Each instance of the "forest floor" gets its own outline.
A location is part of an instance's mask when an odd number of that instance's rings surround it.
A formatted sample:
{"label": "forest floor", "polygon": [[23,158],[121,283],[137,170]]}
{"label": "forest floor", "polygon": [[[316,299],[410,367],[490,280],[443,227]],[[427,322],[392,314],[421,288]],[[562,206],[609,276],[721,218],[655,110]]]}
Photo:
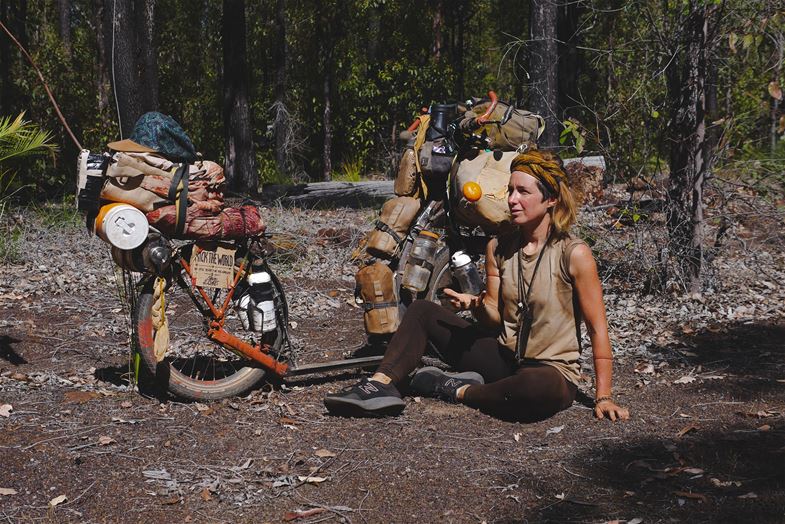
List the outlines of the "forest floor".
{"label": "forest floor", "polygon": [[[597,421],[584,401],[546,421],[526,425],[503,422],[463,406],[411,397],[401,417],[372,420],[329,417],[321,402],[324,396],[358,380],[358,371],[289,380],[278,386],[262,385],[248,396],[204,404],[144,396],[128,385],[128,329],[106,245],[86,234],[75,219],[54,219],[34,210],[14,214],[19,249],[15,259],[0,266],[0,522],[351,522],[356,523],[409,522],[785,522],[785,259],[781,218],[764,231],[740,224],[713,258],[707,291],[696,297],[674,291],[651,295],[641,294],[649,253],[639,220],[625,226],[604,209],[581,216],[596,239],[616,359],[614,392],[618,402],[631,410],[629,422]],[[307,210],[266,208],[270,229],[287,234],[293,251],[274,263],[289,295],[293,341],[304,361],[346,357],[365,342],[361,311],[353,305],[354,266],[350,256],[374,219],[375,209]],[[581,389],[592,398],[590,350],[582,361],[586,380]]]}

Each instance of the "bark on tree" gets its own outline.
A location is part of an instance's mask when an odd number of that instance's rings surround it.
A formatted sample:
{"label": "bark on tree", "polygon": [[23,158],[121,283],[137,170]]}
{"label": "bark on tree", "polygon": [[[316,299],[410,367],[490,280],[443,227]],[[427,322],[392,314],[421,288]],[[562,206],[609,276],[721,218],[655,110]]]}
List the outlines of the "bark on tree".
{"label": "bark on tree", "polygon": [[96,68],[96,90],[98,98],[98,112],[102,115],[108,110],[111,97],[111,86],[107,40],[107,29],[111,29],[111,19],[107,17],[107,8],[104,0],[95,0],[94,5],[94,20],[95,34],[97,47]]}
{"label": "bark on tree", "polygon": [[111,2],[104,1],[103,6],[105,24],[103,41],[109,56],[108,74],[114,83],[114,93],[119,110],[119,116],[122,136],[126,138],[130,135],[137,120],[144,112],[158,110],[158,83],[156,51],[153,36],[154,32],[153,19],[155,0],[135,0]]}
{"label": "bark on tree", "polygon": [[113,77],[115,94],[119,108],[119,114],[121,133],[123,137],[128,137],[132,132],[135,122],[142,114],[140,93],[138,87],[138,80],[136,58],[136,33],[134,25],[133,2],[117,2],[108,5],[110,19],[113,23],[114,39]]}
{"label": "bark on tree", "polygon": [[569,109],[579,104],[578,81],[581,69],[581,62],[578,47],[579,41],[578,26],[580,15],[580,4],[576,2],[566,2],[558,5],[557,23],[558,73],[558,102],[560,110],[558,115],[561,122],[569,116]]}
{"label": "bark on tree", "polygon": [[444,13],[444,4],[443,0],[435,0],[433,7],[432,32],[433,36],[433,41],[431,51],[432,58],[437,62],[441,60],[443,45],[443,30],[445,14]]}
{"label": "bark on tree", "polygon": [[[3,115],[17,114],[29,106],[29,95],[19,89],[16,85],[13,77],[14,73],[13,69],[18,57],[15,47],[4,33],[0,37],[0,107]],[[26,0],[0,0],[0,15],[4,24],[24,47],[28,47],[28,41],[26,27],[27,4]]]}
{"label": "bark on tree", "polygon": [[[9,38],[0,38],[0,114],[7,115],[11,113],[11,102],[13,95],[13,84],[11,80],[11,54],[10,47],[11,43]],[[9,0],[0,0],[0,21],[10,29],[11,25],[9,16],[10,12]]]}
{"label": "bark on tree", "polygon": [[140,99],[142,113],[157,110],[158,106],[158,81],[157,50],[154,25],[155,0],[135,0],[135,7],[136,45],[138,58]]}
{"label": "bark on tree", "polygon": [[558,114],[558,86],[557,71],[558,57],[556,40],[557,4],[552,0],[530,0],[530,62],[531,88],[530,105],[533,112],[538,113],[544,117],[546,124],[545,130],[540,140],[540,146],[551,147],[557,146],[560,129]]}
{"label": "bark on tree", "polygon": [[324,100],[323,123],[324,136],[323,137],[323,174],[322,179],[325,181],[330,181],[332,177],[332,144],[333,132],[331,119],[332,117],[331,98],[331,85],[332,67],[327,65],[332,63],[332,53],[330,49],[326,54],[325,69],[323,73],[323,94]]}
{"label": "bark on tree", "polygon": [[331,181],[333,168],[332,161],[333,125],[332,120],[333,92],[334,47],[340,35],[342,14],[339,9],[332,9],[320,3],[317,14],[317,35],[321,45],[320,57],[322,80],[322,99],[323,103],[322,126],[323,137],[322,150],[322,180]]}
{"label": "bark on tree", "polygon": [[258,193],[258,179],[255,163],[254,147],[252,139],[251,112],[248,100],[248,80],[245,11],[245,0],[224,0],[223,5],[222,35],[223,39],[224,67],[223,83],[224,97],[223,104],[225,151],[225,174],[229,188],[240,192],[254,194]]}
{"label": "bark on tree", "polygon": [[[774,69],[772,72],[772,80],[778,83],[782,76],[783,58],[785,51],[785,33],[778,31],[771,37],[774,43],[775,49],[777,56]],[[779,119],[781,100],[777,98],[772,97],[771,106],[770,141],[770,152],[773,156],[776,150],[778,137]]]}
{"label": "bark on tree", "polygon": [[70,25],[71,5],[71,0],[57,0],[58,12],[58,28],[59,34],[62,44],[67,56],[70,56],[71,52],[71,29]]}
{"label": "bark on tree", "polygon": [[706,132],[706,79],[711,76],[709,69],[714,62],[710,59],[709,23],[710,9],[697,0],[692,0],[685,20],[681,25],[681,38],[675,43],[679,50],[673,63],[667,70],[668,95],[671,103],[671,121],[668,127],[668,139],[671,146],[669,163],[670,171],[668,191],[667,222],[672,249],[686,284],[690,292],[699,292],[702,286],[701,279],[704,266],[704,248],[705,226],[703,200],[703,189],[711,170],[715,154],[713,141]]}
{"label": "bark on tree", "polygon": [[273,130],[275,138],[275,154],[277,169],[281,175],[285,175],[288,171],[286,163],[287,155],[287,117],[286,104],[287,66],[288,52],[286,36],[286,0],[276,0],[276,23],[278,30],[276,37],[276,44],[274,49],[276,70],[275,77],[275,97]]}

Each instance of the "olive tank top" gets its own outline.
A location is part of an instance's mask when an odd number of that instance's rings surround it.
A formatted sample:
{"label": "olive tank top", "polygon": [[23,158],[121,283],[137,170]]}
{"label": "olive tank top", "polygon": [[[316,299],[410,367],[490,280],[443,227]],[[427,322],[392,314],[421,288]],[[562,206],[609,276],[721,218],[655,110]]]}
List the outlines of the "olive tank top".
{"label": "olive tank top", "polygon": [[522,347],[522,362],[538,362],[556,367],[567,380],[577,385],[581,376],[578,361],[581,352],[580,311],[569,270],[569,259],[573,249],[584,242],[568,235],[562,238],[551,240],[544,248],[542,259],[532,282],[532,277],[540,252],[530,255],[518,252],[522,249],[520,233],[516,231],[499,236],[495,248],[495,256],[500,277],[499,310],[502,322],[502,329],[498,339],[500,344],[515,353],[519,323],[519,259],[523,261],[524,290],[531,288],[528,303],[533,318],[525,351]]}

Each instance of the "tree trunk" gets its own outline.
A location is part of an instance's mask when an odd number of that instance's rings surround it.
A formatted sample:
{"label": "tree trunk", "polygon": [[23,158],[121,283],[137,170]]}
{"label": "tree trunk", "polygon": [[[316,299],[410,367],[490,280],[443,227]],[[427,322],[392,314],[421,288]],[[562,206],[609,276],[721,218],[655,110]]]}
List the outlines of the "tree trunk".
{"label": "tree trunk", "polygon": [[[11,112],[13,93],[13,88],[11,68],[11,60],[12,56],[10,48],[11,42],[4,34],[0,40],[0,114],[8,116]],[[0,0],[0,21],[11,30],[12,25],[10,21],[10,17],[9,0]]]}
{"label": "tree trunk", "polygon": [[[14,79],[14,68],[19,56],[14,45],[4,32],[0,36],[0,108],[4,116],[14,116],[23,109],[29,107],[29,95],[18,88]],[[26,27],[27,1],[23,0],[0,0],[0,19],[23,46],[28,47],[28,43]]]}
{"label": "tree trunk", "polygon": [[108,10],[104,0],[95,0],[94,5],[94,21],[97,52],[96,78],[96,89],[98,100],[98,111],[103,117],[109,108],[109,103],[111,96],[111,87],[107,39],[107,32],[111,30],[111,17],[107,15],[107,11],[111,11],[111,5]]}
{"label": "tree trunk", "polygon": [[287,130],[288,126],[286,104],[287,62],[288,54],[286,34],[286,0],[276,0],[276,23],[278,30],[276,37],[276,44],[274,48],[276,69],[275,80],[275,104],[273,109],[274,115],[275,154],[277,170],[281,175],[285,175],[288,171],[286,163],[287,155]]}
{"label": "tree trunk", "polygon": [[456,80],[455,93],[460,101],[464,99],[465,70],[464,65],[464,37],[465,27],[470,18],[461,9],[458,13],[457,28],[457,46],[454,50],[454,65],[456,73]]}
{"label": "tree trunk", "polygon": [[323,114],[323,129],[324,133],[323,142],[323,174],[322,179],[325,181],[330,181],[332,176],[332,139],[333,132],[331,118],[331,77],[332,73],[331,62],[332,53],[330,49],[326,55],[323,83],[324,111]]}
{"label": "tree trunk", "polygon": [[540,140],[541,146],[550,147],[557,146],[560,130],[558,115],[558,90],[557,69],[558,59],[556,39],[557,4],[551,0],[530,0],[530,34],[531,38],[530,51],[531,96],[530,103],[532,111],[543,116],[546,123],[546,128]]}
{"label": "tree trunk", "polygon": [[222,31],[224,59],[224,75],[223,79],[224,101],[223,105],[225,148],[225,174],[229,188],[244,193],[256,194],[258,190],[258,178],[256,173],[251,121],[251,115],[248,99],[248,79],[246,41],[245,0],[223,0],[223,10]]}
{"label": "tree trunk", "polygon": [[132,132],[135,123],[142,113],[141,99],[139,94],[136,55],[136,35],[134,23],[133,3],[125,1],[107,3],[110,18],[114,26],[114,55],[113,59],[114,67],[114,91],[119,108],[119,116],[121,133],[122,137],[128,137]]}
{"label": "tree trunk", "polygon": [[668,192],[667,222],[671,244],[689,292],[700,292],[704,261],[703,244],[705,233],[704,228],[703,187],[710,169],[714,152],[706,131],[706,82],[709,63],[708,20],[708,9],[693,0],[690,6],[690,11],[681,28],[683,36],[679,42],[678,63],[674,62],[667,70],[668,92],[671,103],[671,121],[668,127],[669,140],[671,144],[670,159],[670,174]]}
{"label": "tree trunk", "polygon": [[[785,52],[785,33],[781,32],[776,32],[773,38],[775,41],[775,50],[777,57],[775,67],[772,73],[772,79],[779,83],[781,77],[783,62],[783,55]],[[781,100],[773,97],[772,98],[770,133],[770,152],[773,157],[775,154],[778,137],[779,111]]]}
{"label": "tree trunk", "polygon": [[71,5],[71,0],[57,0],[59,20],[58,26],[59,34],[66,55],[70,57],[71,53],[71,29],[70,25]]}
{"label": "tree trunk", "polygon": [[332,147],[333,139],[332,106],[333,73],[334,63],[334,47],[339,35],[341,16],[334,10],[320,3],[317,15],[317,38],[321,43],[320,56],[322,79],[322,98],[323,104],[322,127],[323,136],[322,149],[322,180],[329,182],[332,178]]}
{"label": "tree trunk", "polygon": [[158,81],[157,50],[154,27],[155,0],[135,0],[135,12],[136,40],[139,74],[139,84],[141,109],[142,113],[158,110]]}
{"label": "tree trunk", "polygon": [[558,89],[559,119],[563,120],[572,115],[568,114],[570,108],[579,104],[578,82],[581,63],[578,51],[579,37],[577,33],[580,15],[580,4],[573,2],[558,4],[557,27],[558,47]]}
{"label": "tree trunk", "polygon": [[436,0],[434,3],[434,7],[432,23],[432,28],[433,40],[431,52],[432,58],[437,62],[441,60],[443,45],[444,8],[444,4],[443,0]]}

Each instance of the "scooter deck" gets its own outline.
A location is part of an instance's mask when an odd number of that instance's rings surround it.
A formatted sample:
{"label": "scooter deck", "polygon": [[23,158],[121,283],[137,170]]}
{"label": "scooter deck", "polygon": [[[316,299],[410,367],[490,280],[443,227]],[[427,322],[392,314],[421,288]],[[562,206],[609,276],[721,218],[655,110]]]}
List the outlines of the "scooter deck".
{"label": "scooter deck", "polygon": [[369,357],[365,357],[337,360],[320,363],[305,364],[291,367],[287,370],[285,376],[296,376],[335,370],[352,368],[375,367],[382,361],[383,356],[373,356]]}

